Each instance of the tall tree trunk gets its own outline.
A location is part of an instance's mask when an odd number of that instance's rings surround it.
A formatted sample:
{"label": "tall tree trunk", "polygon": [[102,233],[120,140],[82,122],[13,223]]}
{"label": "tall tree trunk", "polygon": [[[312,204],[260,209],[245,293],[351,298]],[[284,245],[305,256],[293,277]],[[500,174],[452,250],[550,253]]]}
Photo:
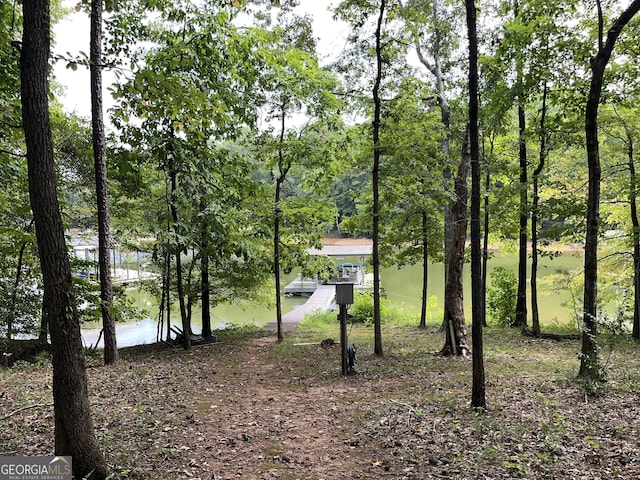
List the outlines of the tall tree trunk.
{"label": "tall tree trunk", "polygon": [[[519,244],[518,267],[518,281],[516,303],[515,322],[515,326],[525,329],[527,324],[527,301],[526,297],[527,275],[527,242],[528,238],[527,234],[528,212],[527,198],[528,196],[526,126],[524,84],[523,75],[523,63],[521,59],[516,60],[518,112],[519,138],[519,168],[520,172],[519,187],[520,198],[519,211]],[[516,22],[519,15],[519,1],[514,1],[514,15]]]}
{"label": "tall tree trunk", "polygon": [[638,219],[637,206],[637,189],[638,185],[635,167],[633,140],[632,135],[628,132],[628,162],[630,173],[629,198],[630,206],[630,213],[632,221],[633,233],[633,257],[634,279],[633,283],[634,301],[634,311],[632,337],[638,341],[640,338],[640,224]]}
{"label": "tall tree trunk", "polygon": [[[24,252],[29,242],[24,241],[21,245],[19,252],[18,261],[16,267],[16,273],[10,299],[10,306],[7,321],[7,339],[12,339],[14,324],[15,321],[18,291],[21,281],[24,262]],[[31,230],[33,223],[33,218],[26,229],[27,234]]]}
{"label": "tall tree trunk", "polygon": [[543,98],[540,122],[540,144],[539,161],[538,165],[533,173],[533,198],[531,223],[532,233],[532,254],[531,281],[532,326],[533,335],[540,336],[540,327],[537,288],[538,252],[538,235],[537,228],[539,208],[539,177],[545,165],[546,155],[546,142],[547,136],[545,123],[547,111],[547,84],[545,83],[543,89]]}
{"label": "tall tree trunk", "polygon": [[427,212],[423,210],[422,215],[422,263],[423,271],[422,286],[421,309],[421,314],[419,328],[426,329],[428,294],[428,266],[429,262],[428,251],[428,221]]}
{"label": "tall tree trunk", "polygon": [[48,79],[50,48],[50,17],[48,0],[24,0],[23,5],[23,37],[21,59],[21,94],[23,122],[27,152],[28,176],[30,201],[34,219],[44,287],[43,309],[49,322],[53,371],[53,394],[55,417],[55,456],[69,455],[73,457],[73,473],[76,478],[88,477],[102,480],[109,473],[96,439],[91,418],[83,347],[62,218],[57,197],[56,176],[48,103]]}
{"label": "tall tree trunk", "polygon": [[280,133],[278,151],[278,176],[276,180],[274,203],[274,218],[273,247],[273,259],[274,277],[276,293],[276,311],[277,339],[280,341],[284,339],[282,324],[281,278],[280,273],[280,230],[282,213],[280,204],[281,200],[281,190],[291,166],[291,162],[285,161],[284,154],[284,145],[286,114],[287,103],[284,99],[281,105],[280,124]]}
{"label": "tall tree trunk", "polygon": [[176,248],[175,257],[177,290],[180,310],[183,338],[183,347],[187,350],[191,348],[191,335],[190,337],[191,328],[186,306],[182,269],[182,248],[177,238],[180,233],[178,208],[176,204],[177,186],[177,172],[175,164],[175,149],[170,142],[169,148],[170,154],[169,167],[170,189],[170,208],[172,219],[174,232],[176,236]]}
{"label": "tall tree trunk", "polygon": [[[445,90],[445,80],[441,65],[440,50],[442,41],[440,32],[437,26],[440,22],[439,15],[439,4],[438,0],[433,0],[432,6],[433,20],[433,24],[436,25],[434,33],[435,40],[432,46],[433,56],[433,63],[424,55],[421,47],[419,41],[415,42],[417,52],[419,60],[422,64],[434,77],[438,103],[441,115],[441,122],[444,128],[441,138],[441,151],[445,160],[443,172],[444,182],[448,189],[452,179],[452,173],[449,160],[450,140],[451,107],[446,97]],[[443,260],[445,286],[447,280],[448,272],[447,272],[451,247],[453,240],[454,231],[453,218],[453,202],[447,202],[444,207],[444,262]],[[444,329],[447,321],[443,318],[442,328]]]}
{"label": "tall tree trunk", "polygon": [[516,306],[515,326],[522,328],[526,328],[527,322],[527,307],[526,296],[527,274],[527,241],[528,207],[527,196],[528,192],[527,177],[527,158],[525,134],[526,124],[524,105],[521,102],[518,106],[519,132],[519,143],[520,177],[519,181],[520,193],[519,218],[519,243],[518,266],[518,282]]}
{"label": "tall tree trunk", "polygon": [[633,140],[629,137],[629,145],[628,154],[630,174],[630,191],[629,195],[630,205],[630,209],[633,231],[633,257],[634,279],[633,283],[634,301],[634,311],[632,337],[637,340],[640,340],[640,225],[637,212],[637,189],[638,185],[633,154]]}
{"label": "tall tree trunk", "polygon": [[374,353],[379,356],[383,355],[381,332],[380,289],[379,231],[380,214],[379,193],[379,177],[381,150],[379,137],[381,117],[381,99],[379,93],[382,76],[382,27],[386,5],[386,0],[380,0],[379,15],[375,34],[376,44],[375,50],[377,67],[375,80],[372,92],[374,107],[373,134],[373,161],[372,178],[373,210],[372,229],[373,241],[372,250],[374,302]]}
{"label": "tall tree trunk", "polygon": [[[206,228],[206,222],[203,222],[201,237],[201,244],[200,248],[201,262],[200,268],[201,272],[201,293],[202,315],[202,336],[209,339],[212,335],[211,325],[210,298],[209,262],[209,243]],[[203,213],[207,207],[203,199],[200,203],[200,212]]]}
{"label": "tall tree trunk", "polygon": [[486,409],[484,361],[483,352],[483,326],[485,314],[485,307],[482,292],[481,278],[480,217],[480,181],[481,177],[479,157],[478,100],[478,49],[476,19],[476,9],[474,0],[465,0],[469,47],[469,122],[472,188],[471,197],[471,262],[472,294],[472,344],[473,348],[472,371],[472,396],[471,405],[475,408]]}
{"label": "tall tree trunk", "polygon": [[600,100],[604,79],[604,73],[618,37],[625,26],[640,9],[640,0],[634,0],[613,24],[607,35],[606,40],[603,44],[603,18],[600,1],[597,0],[599,34],[597,55],[591,59],[591,67],[592,75],[585,113],[585,131],[588,167],[589,172],[585,244],[583,318],[583,328],[581,358],[579,377],[600,380],[600,373],[597,340],[597,260],[601,171],[600,163],[597,119]]}
{"label": "tall tree trunk", "polygon": [[469,352],[465,323],[463,293],[463,278],[464,254],[467,235],[468,215],[468,190],[467,186],[470,156],[469,134],[467,130],[462,149],[461,159],[455,182],[455,190],[456,200],[453,207],[454,234],[450,252],[447,281],[445,287],[445,343],[440,354],[447,355],[459,355],[466,356]]}
{"label": "tall tree trunk", "polygon": [[91,98],[92,120],[92,132],[96,188],[98,227],[98,239],[101,303],[101,309],[104,338],[104,363],[108,365],[116,362],[118,358],[115,319],[113,312],[113,294],[111,278],[110,252],[111,244],[107,166],[105,150],[105,130],[103,117],[102,76],[102,0],[91,0],[90,67]]}

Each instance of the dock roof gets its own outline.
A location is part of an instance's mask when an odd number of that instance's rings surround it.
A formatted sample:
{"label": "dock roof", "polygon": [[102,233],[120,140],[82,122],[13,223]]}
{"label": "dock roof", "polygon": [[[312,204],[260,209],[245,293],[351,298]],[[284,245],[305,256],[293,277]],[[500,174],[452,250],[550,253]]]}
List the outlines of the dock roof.
{"label": "dock roof", "polygon": [[370,256],[372,253],[372,244],[364,244],[338,245],[334,244],[332,245],[325,245],[320,249],[309,249],[309,253],[312,255],[325,255],[331,257],[358,256]]}

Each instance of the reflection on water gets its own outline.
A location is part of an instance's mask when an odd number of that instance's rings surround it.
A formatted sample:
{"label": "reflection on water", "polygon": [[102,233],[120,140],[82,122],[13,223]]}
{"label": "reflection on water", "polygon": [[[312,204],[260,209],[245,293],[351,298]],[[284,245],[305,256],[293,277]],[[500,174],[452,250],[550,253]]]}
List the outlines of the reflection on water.
{"label": "reflection on water", "polygon": [[[129,289],[126,294],[134,300],[135,306],[149,312],[149,317],[141,320],[116,324],[116,332],[118,347],[124,347],[152,343],[156,342],[158,325],[157,321],[158,309],[154,299],[146,292],[135,289]],[[221,304],[211,309],[211,317],[212,329],[222,329],[229,325],[245,326],[250,325],[262,326],[275,319],[275,308],[241,301]],[[82,328],[82,335],[85,346],[94,346],[102,329],[94,324],[89,328]],[[283,297],[283,314],[306,302],[306,298],[298,297]],[[194,308],[192,314],[192,328],[195,334],[201,332],[201,312],[200,308]],[[171,323],[181,329],[180,314],[175,304],[171,314]],[[98,347],[102,348],[104,344],[101,337]],[[166,326],[161,338],[166,338]]]}

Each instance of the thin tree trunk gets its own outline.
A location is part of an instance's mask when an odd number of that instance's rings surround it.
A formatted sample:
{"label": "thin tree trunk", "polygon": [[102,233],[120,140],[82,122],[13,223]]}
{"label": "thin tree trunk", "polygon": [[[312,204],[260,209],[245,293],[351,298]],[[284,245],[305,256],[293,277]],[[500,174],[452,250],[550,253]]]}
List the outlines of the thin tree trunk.
{"label": "thin tree trunk", "polygon": [[27,155],[29,191],[44,285],[43,309],[49,321],[53,372],[53,394],[55,417],[55,456],[73,456],[73,473],[76,478],[104,479],[109,472],[96,440],[91,417],[83,347],[62,218],[58,202],[52,138],[48,103],[49,99],[48,78],[50,50],[50,17],[48,0],[24,0],[23,5],[23,37],[21,57],[21,91],[22,113]]}
{"label": "thin tree trunk", "polygon": [[464,254],[467,235],[468,215],[468,175],[470,159],[469,135],[467,131],[462,149],[461,158],[455,182],[455,188],[456,200],[453,207],[454,235],[453,234],[448,269],[449,273],[445,287],[445,343],[441,351],[441,355],[459,355],[466,356],[469,352],[465,323],[463,293],[463,278]]}
{"label": "thin tree trunk", "polygon": [[[201,293],[202,315],[202,336],[209,339],[212,335],[211,324],[210,299],[209,261],[209,243],[206,228],[206,223],[203,222],[201,237],[201,248],[200,252],[201,256],[201,264],[200,268],[201,272]],[[206,209],[206,205],[204,201],[201,201],[200,206],[201,214]]]}
{"label": "thin tree trunk", "polygon": [[535,336],[539,336],[541,332],[540,327],[538,302],[537,287],[538,255],[538,235],[537,228],[539,208],[539,177],[545,165],[546,155],[546,138],[547,136],[545,123],[547,111],[547,84],[545,83],[543,90],[543,98],[540,122],[540,147],[539,162],[537,167],[533,173],[533,198],[531,223],[532,233],[532,254],[531,281],[532,324],[532,331]]}
{"label": "thin tree trunk", "polygon": [[381,42],[382,32],[382,25],[385,13],[386,0],[381,0],[375,36],[376,42],[376,62],[377,66],[375,82],[372,93],[374,108],[373,133],[373,166],[372,173],[373,207],[372,232],[373,238],[372,253],[373,273],[374,277],[373,282],[374,310],[373,314],[374,326],[374,353],[379,356],[383,355],[381,332],[380,289],[379,231],[380,214],[379,193],[379,176],[381,151],[379,138],[381,115],[381,101],[379,92],[382,76],[382,46]]}
{"label": "thin tree trunk", "polygon": [[637,340],[640,339],[640,224],[637,211],[637,191],[638,185],[634,159],[634,153],[633,138],[630,132],[627,132],[628,148],[628,163],[630,174],[629,195],[630,213],[633,231],[632,235],[633,241],[633,257],[634,279],[633,283],[634,301],[634,311],[632,337]]}
{"label": "thin tree trunk", "polygon": [[[433,63],[431,63],[423,53],[419,41],[415,41],[416,49],[419,60],[428,71],[433,75],[437,92],[437,97],[441,115],[441,122],[444,128],[441,138],[441,150],[445,163],[443,171],[443,177],[448,189],[452,179],[452,173],[449,160],[450,140],[451,107],[446,97],[445,90],[445,82],[441,64],[440,54],[441,38],[440,31],[435,27],[434,35],[435,39],[433,47]],[[453,224],[453,202],[447,202],[444,207],[444,258],[443,262],[444,272],[444,284],[446,285],[450,252],[453,239],[453,233],[454,229]],[[438,25],[440,21],[438,16],[439,10],[438,0],[434,0],[432,4],[433,20],[434,25]],[[447,325],[443,315],[443,320],[442,329]]]}
{"label": "thin tree trunk", "polygon": [[[528,214],[527,195],[528,197],[526,126],[525,103],[523,72],[523,61],[519,58],[516,62],[517,86],[519,141],[519,168],[520,172],[519,187],[520,198],[519,211],[519,244],[518,267],[518,280],[515,319],[515,326],[525,329],[527,324],[527,304],[526,299],[527,277],[527,232]],[[514,5],[514,15],[516,22],[519,15],[519,1],[515,0]]]}
{"label": "thin tree trunk", "polygon": [[165,297],[166,304],[167,324],[167,336],[166,338],[167,342],[171,342],[171,254],[167,244],[165,255],[165,290],[166,288]]}
{"label": "thin tree trunk", "polygon": [[[24,252],[29,242],[22,242],[19,253],[18,260],[16,267],[16,273],[10,299],[10,308],[8,313],[7,326],[7,339],[11,339],[12,337],[15,319],[17,302],[18,290],[21,280],[24,261]],[[33,223],[33,218],[27,228],[27,233],[31,230]]]}
{"label": "thin tree trunk", "polygon": [[579,377],[600,380],[600,373],[597,340],[597,252],[598,246],[600,189],[601,175],[597,118],[604,78],[605,68],[608,63],[618,37],[625,26],[640,9],[640,0],[634,0],[618,18],[608,32],[606,42],[603,43],[603,18],[600,1],[597,0],[599,34],[597,55],[591,59],[592,77],[585,112],[585,131],[588,167],[588,189],[585,246],[583,316],[583,328],[581,358]]}
{"label": "thin tree trunk", "polygon": [[419,327],[425,329],[427,320],[428,286],[428,263],[429,259],[428,254],[428,223],[427,212],[423,210],[422,215],[422,261],[423,271],[422,286],[421,309],[421,314]]}
{"label": "thin tree trunk", "polygon": [[[191,349],[191,340],[190,333],[191,329],[186,307],[182,271],[182,262],[181,258],[182,252],[178,239],[176,238],[176,253],[175,257],[177,290],[181,317],[184,350]],[[178,209],[176,203],[177,179],[177,173],[175,165],[174,155],[171,155],[169,163],[170,189],[170,208],[173,224],[173,229],[177,238],[180,232]],[[170,144],[170,148],[171,153],[176,154],[172,144]]]}
{"label": "thin tree trunk", "polygon": [[113,312],[113,294],[111,278],[110,252],[111,244],[107,166],[105,150],[105,132],[103,116],[102,83],[102,0],[91,0],[90,67],[92,122],[92,131],[97,205],[98,227],[98,242],[100,278],[101,309],[104,337],[104,364],[114,364],[118,359],[115,319]]}
{"label": "thin tree trunk", "polygon": [[281,342],[284,338],[282,323],[281,279],[280,272],[280,242],[281,204],[281,191],[287,175],[291,167],[291,163],[285,161],[283,148],[284,148],[285,125],[286,119],[286,101],[283,101],[281,108],[281,125],[278,152],[278,175],[276,182],[274,205],[273,261],[274,269],[274,275],[276,294],[276,310],[277,338]]}
{"label": "thin tree trunk", "polygon": [[469,45],[469,122],[472,188],[471,197],[471,266],[472,288],[472,328],[473,362],[472,375],[472,408],[486,409],[485,382],[483,347],[483,326],[485,314],[485,307],[482,294],[481,276],[480,221],[480,177],[478,115],[478,49],[476,23],[476,9],[474,0],[465,0]]}

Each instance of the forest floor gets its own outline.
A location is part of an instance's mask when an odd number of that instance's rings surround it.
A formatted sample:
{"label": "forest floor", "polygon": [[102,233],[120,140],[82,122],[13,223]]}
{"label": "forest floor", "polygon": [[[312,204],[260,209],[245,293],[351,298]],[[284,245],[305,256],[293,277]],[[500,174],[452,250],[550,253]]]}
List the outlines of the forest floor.
{"label": "forest floor", "polygon": [[[96,433],[115,478],[150,479],[511,479],[589,479],[640,478],[640,357],[637,344],[623,339],[611,344],[603,341],[603,358],[611,375],[602,396],[590,397],[576,380],[578,341],[535,340],[508,329],[492,328],[485,330],[487,410],[481,413],[470,408],[471,360],[438,357],[444,336],[433,329],[421,330],[409,326],[383,325],[384,357],[373,356],[371,327],[354,326],[349,337],[358,346],[358,375],[340,376],[339,347],[321,348],[319,342],[338,327],[321,328],[304,325],[281,342],[265,331],[235,331],[221,334],[220,343],[194,347],[188,352],[160,344],[124,349],[118,365],[103,367],[99,358],[88,357],[89,387]],[[51,455],[53,451],[53,417],[50,364],[34,365],[19,364],[0,370],[0,455]]]}

